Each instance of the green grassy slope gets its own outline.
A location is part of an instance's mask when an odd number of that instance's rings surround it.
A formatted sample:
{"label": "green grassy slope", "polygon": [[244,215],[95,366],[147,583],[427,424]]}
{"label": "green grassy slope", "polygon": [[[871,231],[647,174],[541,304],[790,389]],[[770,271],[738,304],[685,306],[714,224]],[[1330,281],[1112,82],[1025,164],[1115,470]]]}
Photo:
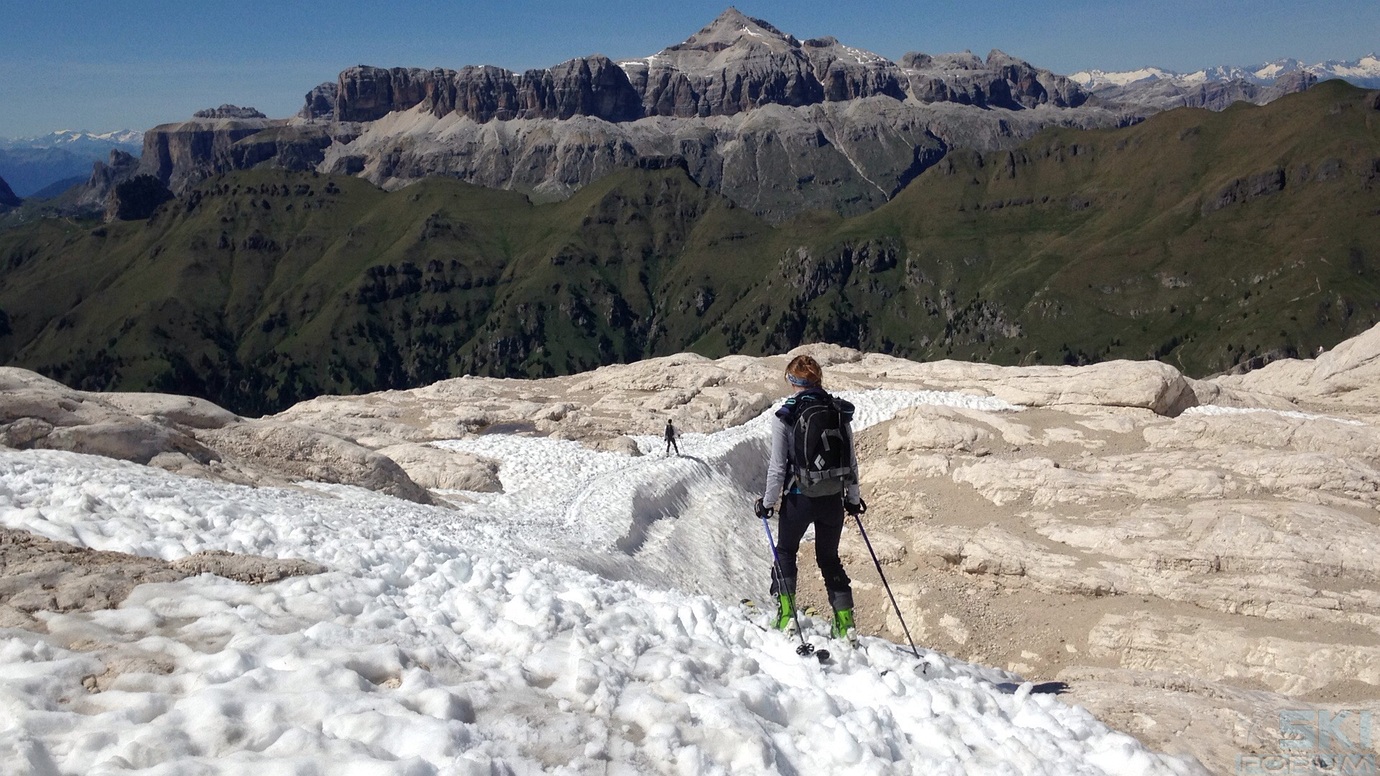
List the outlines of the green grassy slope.
{"label": "green grassy slope", "polygon": [[563,203],[535,206],[521,195],[487,190],[450,180],[427,180],[390,195],[358,179],[258,170],[209,180],[147,221],[98,225],[49,220],[0,233],[0,322],[0,358],[90,388],[175,390],[209,397],[245,412],[266,411],[324,391],[356,391],[416,385],[456,374],[540,375],[584,369],[680,348],[702,314],[666,290],[690,285],[732,295],[759,276],[722,257],[716,246],[727,240],[743,256],[771,229],[675,170],[622,172],[599,181]]}
{"label": "green grassy slope", "polygon": [[778,352],[805,341],[822,340],[921,358],[948,357],[1010,363],[1070,363],[1116,357],[1158,357],[1198,375],[1271,354],[1308,354],[1373,325],[1380,302],[1380,105],[1376,95],[1331,82],[1263,107],[1239,106],[1221,113],[1181,109],[1119,131],[1048,131],[1015,151],[982,155],[956,150],[885,206],[860,218],[810,214],[774,228],[690,180],[683,170],[627,170],[608,176],[561,203],[534,204],[523,196],[436,178],[387,194],[360,180],[261,169],[208,180],[146,221],[104,225],[49,219],[0,231],[0,359],[88,388],[151,389],[200,394],[247,414],[276,409],[310,395],[416,385],[458,374],[544,376],[689,349],[708,354]]}
{"label": "green grassy slope", "polygon": [[1220,114],[1187,109],[1159,115],[1133,128],[1091,132],[1056,129],[1014,151],[982,155],[956,151],[881,209],[845,223],[796,262],[798,273],[828,280],[823,283],[773,281],[755,301],[772,307],[762,324],[743,311],[745,348],[771,348],[783,344],[782,332],[804,328],[808,336],[823,336],[826,324],[845,329],[833,337],[870,349],[894,350],[923,358],[948,356],[1005,363],[1072,362],[1118,357],[1160,357],[1193,373],[1210,373],[1267,353],[1309,353],[1374,325],[1380,293],[1380,117],[1376,95],[1333,82],[1265,107],[1239,105]]}

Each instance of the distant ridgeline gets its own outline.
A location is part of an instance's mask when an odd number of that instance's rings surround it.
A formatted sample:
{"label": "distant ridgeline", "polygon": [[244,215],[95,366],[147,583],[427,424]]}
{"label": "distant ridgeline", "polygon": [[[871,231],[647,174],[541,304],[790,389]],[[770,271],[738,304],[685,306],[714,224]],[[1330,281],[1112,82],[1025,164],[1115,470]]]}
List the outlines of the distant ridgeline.
{"label": "distant ridgeline", "polygon": [[1241,104],[1219,113],[1183,108],[1119,130],[1049,130],[1011,151],[949,153],[882,207],[850,219],[814,212],[775,225],[694,180],[681,165],[614,171],[559,202],[534,203],[525,195],[432,178],[389,193],[357,177],[262,169],[218,175],[191,185],[144,220],[95,225],[50,219],[0,232],[0,359],[88,389],[149,389],[201,395],[247,415],[272,411],[316,394],[408,387],[462,374],[551,376],[673,352],[767,354],[819,340],[919,359],[956,358],[1025,365],[1156,357],[1198,376],[1278,355],[1309,355],[1372,326],[1380,315],[1380,94],[1330,81],[1262,107]]}
{"label": "distant ridgeline", "polygon": [[[530,195],[541,202],[561,199],[613,171],[672,163],[681,166],[698,183],[773,223],[816,209],[854,216],[881,206],[952,147],[991,150],[1013,146],[1048,126],[1109,127],[1138,122],[1148,109],[1103,97],[1089,105],[1089,93],[1071,80],[996,50],[987,55],[909,53],[897,63],[829,37],[803,41],[731,8],[694,35],[649,57],[616,62],[598,54],[520,73],[490,66],[467,66],[459,69],[355,66],[311,90],[297,118],[275,120],[230,105],[148,131],[139,166],[94,180],[87,201],[96,201],[124,176],[152,175],[179,196],[205,178],[230,171],[265,167],[358,176],[390,190],[437,175]],[[1296,87],[1253,87],[1238,98],[1265,100]],[[1213,95],[1185,93],[1185,104],[1211,104]]]}

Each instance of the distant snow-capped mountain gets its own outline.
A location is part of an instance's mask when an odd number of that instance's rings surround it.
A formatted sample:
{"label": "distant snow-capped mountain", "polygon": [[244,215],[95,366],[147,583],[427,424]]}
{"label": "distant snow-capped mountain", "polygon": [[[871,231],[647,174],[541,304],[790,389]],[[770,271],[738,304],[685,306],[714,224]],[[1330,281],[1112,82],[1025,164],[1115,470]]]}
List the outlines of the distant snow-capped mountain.
{"label": "distant snow-capped mountain", "polygon": [[21,197],[28,197],[44,191],[60,182],[70,185],[74,179],[84,179],[91,176],[93,162],[107,159],[113,149],[137,156],[142,152],[143,132],[131,130],[120,130],[98,133],[81,130],[60,130],[49,134],[35,137],[11,139],[0,139],[0,176],[9,182],[15,193]]}
{"label": "distant snow-capped mountain", "polygon": [[1380,88],[1380,57],[1373,53],[1352,62],[1327,62],[1313,67],[1324,69],[1314,70],[1320,77],[1332,77],[1344,79],[1367,88]]}
{"label": "distant snow-capped mountain", "polygon": [[1302,72],[1312,74],[1320,80],[1339,78],[1364,88],[1380,88],[1380,57],[1373,53],[1351,61],[1331,60],[1311,65],[1305,65],[1297,59],[1286,58],[1248,67],[1220,66],[1187,73],[1180,73],[1156,67],[1149,67],[1128,71],[1083,70],[1072,74],[1068,77],[1089,90],[1104,87],[1122,87],[1146,81],[1167,81],[1183,87],[1206,83],[1237,80],[1260,85],[1271,85],[1280,78]]}
{"label": "distant snow-capped mountain", "polygon": [[14,149],[19,148],[37,149],[42,148],[73,148],[92,145],[108,148],[114,146],[137,150],[142,146],[143,132],[125,129],[101,133],[95,133],[84,130],[67,130],[63,129],[44,135],[24,138],[0,139],[0,148]]}

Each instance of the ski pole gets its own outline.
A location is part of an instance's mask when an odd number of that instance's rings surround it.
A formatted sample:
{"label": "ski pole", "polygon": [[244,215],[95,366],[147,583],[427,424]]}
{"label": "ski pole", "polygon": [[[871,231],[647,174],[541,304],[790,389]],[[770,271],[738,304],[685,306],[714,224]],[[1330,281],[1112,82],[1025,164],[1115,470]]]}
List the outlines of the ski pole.
{"label": "ski pole", "polygon": [[878,558],[871,544],[860,518],[861,513],[866,511],[865,502],[860,502],[861,509],[854,514],[857,525],[872,558],[893,606],[897,614],[913,653],[916,658],[920,658],[918,651],[911,636],[895,597],[888,583]]}
{"label": "ski pole", "polygon": [[[768,510],[760,515],[765,532],[767,536],[773,559],[773,567],[779,587],[784,580],[774,539],[769,526],[768,520],[770,512]],[[799,618],[799,611],[792,603],[792,614],[801,644],[796,651],[801,656],[809,655],[815,653],[815,647],[805,640]]]}

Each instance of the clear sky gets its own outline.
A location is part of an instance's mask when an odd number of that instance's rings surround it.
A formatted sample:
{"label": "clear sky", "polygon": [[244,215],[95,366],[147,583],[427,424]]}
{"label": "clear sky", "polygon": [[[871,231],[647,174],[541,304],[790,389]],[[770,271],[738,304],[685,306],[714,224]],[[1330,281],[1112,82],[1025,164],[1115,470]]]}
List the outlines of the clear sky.
{"label": "clear sky", "polygon": [[[420,0],[276,0],[127,0],[123,2],[0,0],[0,137],[20,137],[64,129],[144,129],[225,103],[253,106],[276,118],[297,112],[307,91],[351,65],[443,67],[490,64],[517,70],[551,65],[573,57],[601,53],[616,59],[648,55],[688,37],[723,11],[729,0],[565,0],[561,2],[424,2]],[[1247,65],[1288,56],[1309,62],[1356,58],[1380,48],[1380,0],[1064,0],[972,3],[900,0],[873,3],[807,0],[736,0],[737,8],[801,38],[833,35],[844,42],[894,59],[911,50],[935,53],[968,50],[983,54],[995,47],[1062,74],[1088,68],[1121,70],[1153,65],[1183,72],[1220,64]]]}

